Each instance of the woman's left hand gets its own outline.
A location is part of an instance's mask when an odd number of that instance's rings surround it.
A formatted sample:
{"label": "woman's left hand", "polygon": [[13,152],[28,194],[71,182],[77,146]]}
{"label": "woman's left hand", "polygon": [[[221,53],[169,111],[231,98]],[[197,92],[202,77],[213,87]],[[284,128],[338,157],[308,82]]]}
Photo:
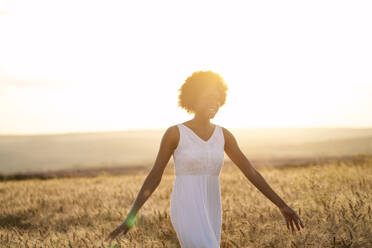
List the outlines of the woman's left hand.
{"label": "woman's left hand", "polygon": [[283,207],[281,207],[279,208],[286,221],[286,224],[289,231],[290,226],[293,234],[295,231],[295,229],[293,223],[295,224],[299,232],[300,230],[300,225],[303,229],[304,227],[304,226],[301,220],[295,211],[287,205]]}

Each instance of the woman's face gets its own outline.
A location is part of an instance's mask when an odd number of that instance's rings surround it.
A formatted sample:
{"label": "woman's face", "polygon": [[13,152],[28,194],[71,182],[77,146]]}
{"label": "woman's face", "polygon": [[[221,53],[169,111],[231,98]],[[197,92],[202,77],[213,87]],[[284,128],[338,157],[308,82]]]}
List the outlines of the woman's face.
{"label": "woman's face", "polygon": [[208,88],[203,91],[195,105],[195,112],[196,112],[201,115],[205,116],[209,118],[213,118],[216,114],[218,111],[221,104],[220,101],[220,92],[215,88]]}

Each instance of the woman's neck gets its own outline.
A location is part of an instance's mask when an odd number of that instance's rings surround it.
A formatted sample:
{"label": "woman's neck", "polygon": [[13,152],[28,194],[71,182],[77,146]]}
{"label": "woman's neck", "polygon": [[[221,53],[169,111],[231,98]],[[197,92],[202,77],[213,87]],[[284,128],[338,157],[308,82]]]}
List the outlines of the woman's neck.
{"label": "woman's neck", "polygon": [[193,119],[191,121],[196,127],[208,129],[210,126],[211,125],[210,118],[196,114],[195,114]]}

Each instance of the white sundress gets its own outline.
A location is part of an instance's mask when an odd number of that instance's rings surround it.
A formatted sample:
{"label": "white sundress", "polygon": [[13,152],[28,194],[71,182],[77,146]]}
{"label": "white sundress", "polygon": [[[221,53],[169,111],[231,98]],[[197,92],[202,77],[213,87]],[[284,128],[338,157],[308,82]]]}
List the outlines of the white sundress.
{"label": "white sundress", "polygon": [[180,244],[182,248],[216,248],[220,247],[222,217],[222,212],[221,195],[219,177],[222,166],[224,162],[224,135],[221,127],[216,124],[212,135],[206,142],[202,139],[189,128],[182,124],[177,124],[180,134],[179,144],[175,150],[173,155],[175,170],[175,178],[170,203],[170,214],[171,222],[176,232]]}

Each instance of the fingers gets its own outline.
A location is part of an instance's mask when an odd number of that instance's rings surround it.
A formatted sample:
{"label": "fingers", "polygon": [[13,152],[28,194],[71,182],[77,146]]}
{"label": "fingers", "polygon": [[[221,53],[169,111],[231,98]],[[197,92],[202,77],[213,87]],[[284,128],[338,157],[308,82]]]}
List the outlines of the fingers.
{"label": "fingers", "polygon": [[105,241],[109,241],[110,239],[110,241],[114,239],[118,234],[118,230],[115,230],[109,234],[106,238]]}
{"label": "fingers", "polygon": [[300,231],[300,227],[298,223],[300,221],[297,219],[298,218],[294,219],[294,222],[298,230],[299,231]]}
{"label": "fingers", "polygon": [[289,223],[288,219],[286,217],[285,221],[286,220],[287,229],[290,230]]}
{"label": "fingers", "polygon": [[110,235],[106,237],[104,241],[106,241],[106,242],[110,240],[112,240],[112,238],[110,236]]}
{"label": "fingers", "polygon": [[120,236],[123,238],[125,237],[128,230],[129,229],[123,230],[122,229],[120,225],[118,228],[117,228],[108,235],[105,239],[105,241],[109,241],[110,239],[110,241],[116,238],[120,233],[124,231],[124,233]]}
{"label": "fingers", "polygon": [[116,235],[115,235],[112,233],[110,233],[109,236],[106,237],[105,241],[110,241],[114,239]]}
{"label": "fingers", "polygon": [[105,241],[113,240],[112,239],[112,231],[105,239]]}
{"label": "fingers", "polygon": [[304,226],[301,220],[299,219],[301,218],[295,217],[288,217],[288,219],[286,219],[287,224],[287,228],[289,229],[289,225],[290,223],[292,233],[296,232],[295,231],[295,228],[293,224],[293,223],[295,224],[298,231],[302,230],[301,229],[300,226],[300,224],[303,228]]}
{"label": "fingers", "polygon": [[297,217],[296,221],[296,225],[298,229],[299,231],[301,227],[304,228],[304,225],[299,217]]}
{"label": "fingers", "polygon": [[299,217],[299,221],[302,228],[304,228],[304,224],[302,222],[300,218]]}
{"label": "fingers", "polygon": [[295,218],[293,219],[295,219],[295,223],[297,227],[297,228],[300,232],[300,225],[303,229],[304,228],[304,224],[302,222],[300,218],[297,214],[295,214]]}
{"label": "fingers", "polygon": [[293,223],[293,219],[290,219],[289,223],[290,221],[290,224],[292,233],[294,233],[295,229]]}

